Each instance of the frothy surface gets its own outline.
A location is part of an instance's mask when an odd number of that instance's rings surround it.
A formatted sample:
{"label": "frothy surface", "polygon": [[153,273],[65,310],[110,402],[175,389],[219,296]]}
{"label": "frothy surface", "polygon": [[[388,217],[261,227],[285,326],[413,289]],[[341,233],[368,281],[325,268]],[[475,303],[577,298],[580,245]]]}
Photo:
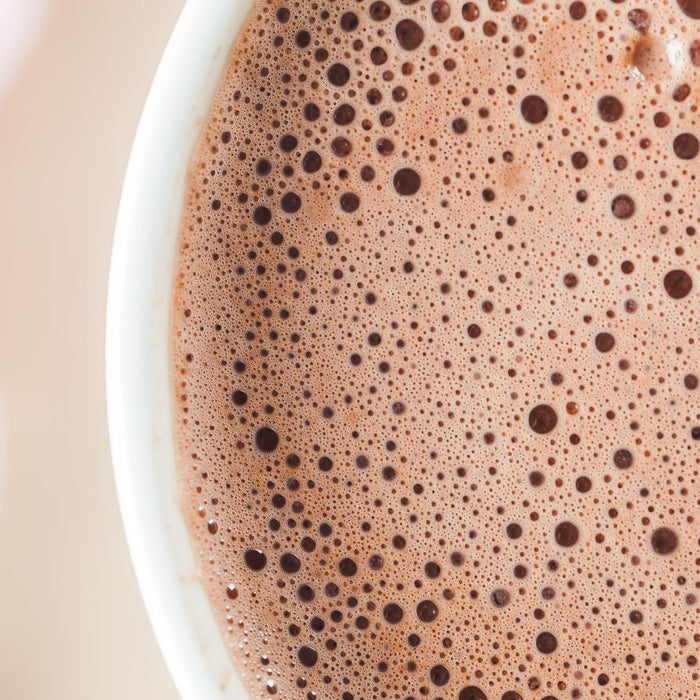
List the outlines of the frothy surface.
{"label": "frothy surface", "polygon": [[700,70],[700,3],[558,3],[331,0],[288,3],[259,0],[235,46],[193,163],[179,254],[173,328],[176,427],[183,500],[210,600],[252,698],[495,700],[587,698],[698,699],[700,545],[698,469],[700,449],[698,314],[698,126],[695,88]]}

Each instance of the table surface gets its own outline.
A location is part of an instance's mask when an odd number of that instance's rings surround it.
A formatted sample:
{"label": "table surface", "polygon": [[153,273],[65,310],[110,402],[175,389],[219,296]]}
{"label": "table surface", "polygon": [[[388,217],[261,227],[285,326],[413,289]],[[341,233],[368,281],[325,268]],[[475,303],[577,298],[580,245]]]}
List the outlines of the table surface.
{"label": "table surface", "polygon": [[30,9],[38,27],[32,45],[25,41],[24,62],[2,60],[15,71],[14,82],[0,74],[0,523],[0,700],[139,700],[149,698],[175,700],[177,696],[151,632],[130,565],[119,516],[108,449],[103,382],[104,319],[108,262],[120,186],[137,121],[159,58],[183,0],[0,0],[0,40],[9,52],[9,32],[27,31],[27,22],[17,14]]}

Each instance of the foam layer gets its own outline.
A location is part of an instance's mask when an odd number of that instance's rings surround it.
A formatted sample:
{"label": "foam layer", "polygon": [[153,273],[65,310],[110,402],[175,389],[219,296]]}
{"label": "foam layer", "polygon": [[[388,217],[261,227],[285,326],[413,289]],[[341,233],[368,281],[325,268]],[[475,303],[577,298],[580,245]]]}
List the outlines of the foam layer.
{"label": "foam layer", "polygon": [[173,313],[173,377],[182,499],[213,608],[252,698],[496,700],[585,698],[698,699],[699,612],[700,408],[698,401],[698,135],[696,86],[700,61],[700,5],[693,1],[646,4],[591,2],[558,3],[322,0],[290,3],[258,1],[234,49],[193,162],[182,232]]}

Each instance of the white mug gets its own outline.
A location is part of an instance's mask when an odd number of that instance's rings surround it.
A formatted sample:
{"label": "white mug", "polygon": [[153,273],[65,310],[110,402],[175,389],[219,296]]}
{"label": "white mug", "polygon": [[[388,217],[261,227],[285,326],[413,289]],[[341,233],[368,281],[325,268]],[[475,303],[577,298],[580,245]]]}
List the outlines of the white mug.
{"label": "white mug", "polygon": [[116,484],[127,539],[135,572],[150,620],[167,665],[183,700],[243,700],[247,695],[237,675],[198,574],[191,540],[180,505],[173,436],[169,347],[169,332],[175,256],[180,226],[189,161],[234,40],[252,4],[252,0],[189,0],[184,8],[160,63],[137,131],[123,188],[111,261],[106,338],[106,372],[109,427]]}

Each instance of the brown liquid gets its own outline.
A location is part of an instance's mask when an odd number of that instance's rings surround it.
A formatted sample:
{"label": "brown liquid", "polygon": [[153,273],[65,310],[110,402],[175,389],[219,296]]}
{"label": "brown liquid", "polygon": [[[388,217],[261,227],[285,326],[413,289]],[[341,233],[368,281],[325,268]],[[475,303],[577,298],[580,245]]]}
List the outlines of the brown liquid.
{"label": "brown liquid", "polygon": [[700,168],[696,96],[700,50],[697,3],[562,3],[318,0],[258,1],[235,47],[194,158],[182,231],[173,316],[173,376],[183,505],[210,601],[252,698],[495,700],[589,698],[698,699],[700,461],[698,187]]}

